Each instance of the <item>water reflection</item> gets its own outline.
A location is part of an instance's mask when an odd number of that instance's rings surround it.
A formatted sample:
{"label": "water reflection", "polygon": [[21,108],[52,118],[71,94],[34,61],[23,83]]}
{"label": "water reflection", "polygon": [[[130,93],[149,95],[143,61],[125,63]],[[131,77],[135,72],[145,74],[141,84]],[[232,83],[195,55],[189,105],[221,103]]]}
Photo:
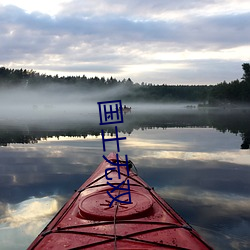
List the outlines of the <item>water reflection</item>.
{"label": "water reflection", "polygon": [[60,197],[51,196],[51,197],[36,198],[32,198],[28,199],[16,204],[3,204],[4,208],[2,212],[1,211],[2,216],[0,218],[0,240],[2,249],[23,249],[25,245],[28,246],[31,239],[37,236],[37,230],[42,230],[46,224],[48,219],[52,218],[62,205],[60,201]]}
{"label": "water reflection", "polygon": [[[0,221],[3,225],[7,225],[12,228],[20,227],[21,226],[25,224],[30,224],[32,220],[34,223],[36,220],[39,222],[41,221],[43,217],[46,217],[53,214],[58,211],[59,208],[57,200],[52,196],[52,197],[35,198],[31,198],[22,202],[15,204],[7,204],[4,210],[5,214],[4,219],[3,217]],[[32,233],[28,227],[25,229],[26,233]]]}
{"label": "water reflection", "polygon": [[[157,114],[141,114],[138,119],[131,113],[126,116],[124,124],[118,126],[121,134],[126,133],[127,140],[120,141],[121,156],[127,154],[136,165],[140,176],[150,185],[190,223],[217,249],[250,249],[250,200],[249,196],[250,192],[249,180],[250,176],[250,157],[249,150],[239,150],[242,143],[242,133],[246,134],[250,124],[247,117],[244,122],[235,116],[226,117],[220,114],[209,115],[205,112],[199,114],[195,111],[188,114],[178,113],[169,113],[164,116]],[[2,249],[25,249],[53,215],[72,194],[91,174],[102,160],[103,151],[100,131],[102,127],[110,133],[114,132],[113,127],[109,127],[78,123],[55,124],[51,123],[47,128],[39,126],[34,127],[30,126],[28,130],[16,130],[12,127],[12,133],[7,130],[1,130],[1,137],[4,133],[8,147],[0,147],[0,240]],[[16,133],[20,135],[26,134],[37,140],[35,144],[21,144],[14,140]],[[106,144],[107,152],[116,151],[116,145],[111,142]]]}
{"label": "water reflection", "polygon": [[[134,109],[136,110],[131,113],[124,116],[125,123],[119,125],[119,131],[124,133],[129,134],[138,129],[165,128],[182,127],[180,128],[207,127],[214,128],[224,133],[224,132],[228,131],[235,134],[240,134],[242,140],[238,148],[248,149],[250,144],[250,110],[187,110],[183,109],[177,110],[153,110],[143,111]],[[54,119],[34,122],[28,121],[22,121],[17,123],[12,121],[5,121],[0,123],[0,145],[6,146],[12,143],[21,143],[25,144],[30,143],[36,143],[40,140],[55,137],[60,138],[60,136],[83,137],[90,135],[96,136],[100,135],[100,127],[97,113],[95,114],[87,114],[75,117],[74,120],[61,121]],[[115,133],[114,126],[102,126],[102,129],[110,133]]]}

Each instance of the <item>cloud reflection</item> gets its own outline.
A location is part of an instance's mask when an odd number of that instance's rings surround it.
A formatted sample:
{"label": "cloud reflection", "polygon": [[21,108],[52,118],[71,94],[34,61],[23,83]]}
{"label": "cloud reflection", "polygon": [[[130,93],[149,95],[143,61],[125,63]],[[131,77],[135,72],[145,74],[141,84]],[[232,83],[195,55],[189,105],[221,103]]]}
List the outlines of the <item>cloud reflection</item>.
{"label": "cloud reflection", "polygon": [[59,204],[56,198],[52,196],[50,197],[36,198],[34,197],[17,204],[13,205],[14,204],[7,204],[5,212],[5,216],[0,219],[0,224],[4,224],[4,225],[12,228],[19,227],[25,224],[27,226],[25,229],[26,234],[34,234],[32,227],[36,224],[35,221],[40,221],[44,218],[46,218],[56,213],[59,208]]}
{"label": "cloud reflection", "polygon": [[223,215],[233,214],[239,216],[242,214],[248,214],[250,210],[250,199],[249,197],[233,194],[229,194],[217,192],[201,191],[203,190],[197,189],[196,192],[193,188],[185,187],[180,187],[174,186],[176,187],[165,187],[157,188],[157,193],[159,193],[165,200],[172,199],[178,200],[183,202],[190,203],[198,204],[201,206],[211,206],[209,207],[216,206],[221,208],[216,212],[216,216],[225,214]]}
{"label": "cloud reflection", "polygon": [[212,244],[215,249],[249,249],[250,245],[250,226],[249,222],[250,218],[249,214],[250,208],[250,198],[239,195],[219,192],[211,192],[198,189],[193,189],[189,187],[166,187],[158,188],[156,190],[166,201],[170,203],[172,207],[184,217],[188,222],[192,224],[205,239]]}
{"label": "cloud reflection", "polygon": [[37,198],[34,197],[16,204],[0,204],[0,211],[3,212],[3,216],[0,217],[0,235],[1,249],[25,249],[34,239],[41,231],[62,205],[63,199],[58,196],[45,196],[47,197]]}
{"label": "cloud reflection", "polygon": [[164,158],[165,159],[178,159],[189,160],[210,161],[216,161],[225,162],[249,166],[250,158],[249,151],[233,150],[231,151],[210,152],[188,152],[172,151],[168,151],[154,152],[153,157],[160,159]]}

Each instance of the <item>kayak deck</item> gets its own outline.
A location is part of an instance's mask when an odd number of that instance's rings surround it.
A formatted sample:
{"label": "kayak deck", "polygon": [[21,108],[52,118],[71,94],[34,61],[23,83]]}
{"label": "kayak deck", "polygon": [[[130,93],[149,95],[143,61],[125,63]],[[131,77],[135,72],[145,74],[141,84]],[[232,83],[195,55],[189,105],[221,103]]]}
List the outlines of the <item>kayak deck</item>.
{"label": "kayak deck", "polygon": [[[186,222],[149,186],[134,172],[130,168],[128,176],[126,167],[120,166],[120,178],[119,180],[117,170],[108,170],[106,169],[115,167],[104,160],[89,179],[76,191],[72,197],[38,236],[28,249],[125,249],[198,249],[213,249],[203,241],[197,232]],[[115,202],[110,206],[111,199],[107,193],[113,189],[107,184],[107,176],[111,185],[116,186],[122,182],[129,180],[131,199],[131,204]],[[112,162],[116,162],[116,153],[111,153],[107,158]],[[112,193],[117,196],[121,193],[117,189]],[[125,182],[122,188],[128,188],[128,184]]]}

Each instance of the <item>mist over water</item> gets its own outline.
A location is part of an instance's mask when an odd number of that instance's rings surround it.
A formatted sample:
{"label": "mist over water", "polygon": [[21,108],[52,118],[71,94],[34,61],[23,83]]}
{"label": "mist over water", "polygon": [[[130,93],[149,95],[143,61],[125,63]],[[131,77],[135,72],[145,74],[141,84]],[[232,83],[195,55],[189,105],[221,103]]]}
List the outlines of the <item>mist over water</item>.
{"label": "mist over water", "polygon": [[36,89],[5,89],[0,92],[0,105],[1,119],[15,119],[29,120],[58,119],[67,118],[67,116],[72,116],[76,118],[81,115],[90,113],[95,111],[96,106],[95,99],[98,99],[98,92],[92,93],[81,93],[75,89],[72,90],[70,87],[62,86],[56,86],[52,85],[54,86]]}
{"label": "mist over water", "polygon": [[[93,121],[95,122],[99,115],[98,113],[97,102],[106,101],[117,100],[121,94],[125,94],[129,95],[129,91],[124,87],[120,86],[110,90],[101,90],[96,89],[86,90],[70,86],[53,84],[48,86],[31,89],[26,87],[20,88],[0,89],[0,121],[5,122],[10,121],[15,123],[15,121],[20,122],[25,122],[29,123],[46,121],[50,122],[59,120],[67,120]],[[155,112],[184,110],[187,103],[183,103],[165,104],[129,102],[123,101],[123,104],[129,107],[132,107],[133,112],[149,112],[153,110]]]}

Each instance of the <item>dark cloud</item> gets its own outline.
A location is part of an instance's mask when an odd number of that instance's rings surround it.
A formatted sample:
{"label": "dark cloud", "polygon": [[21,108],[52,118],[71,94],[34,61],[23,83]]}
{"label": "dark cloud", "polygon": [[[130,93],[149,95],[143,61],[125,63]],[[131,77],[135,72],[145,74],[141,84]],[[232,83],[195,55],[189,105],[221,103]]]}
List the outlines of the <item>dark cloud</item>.
{"label": "dark cloud", "polygon": [[200,18],[196,18],[189,24],[185,27],[184,25],[183,28],[187,34],[187,39],[189,44],[195,44],[200,43],[204,47],[208,46],[208,47],[212,46],[212,48],[228,48],[246,45],[249,45],[250,37],[250,29],[248,24],[250,21],[250,13],[243,13],[245,14],[231,15],[226,15],[207,17]]}
{"label": "dark cloud", "polygon": [[[125,17],[107,16],[103,17],[87,18],[73,16],[57,16],[56,19],[38,12],[29,14],[14,6],[1,7],[1,26],[2,34],[13,31],[19,34],[25,34],[29,40],[33,36],[32,40],[36,37],[47,39],[51,41],[54,36],[60,36],[67,35],[67,39],[71,39],[71,43],[74,43],[75,37],[70,36],[76,36],[76,39],[85,38],[82,40],[90,42],[103,39],[104,41],[108,41],[111,45],[118,42],[131,42],[135,41],[144,42],[148,42],[161,41],[166,43],[171,42],[195,48],[194,44],[201,43],[205,47],[214,44],[220,44],[223,46],[230,44],[231,46],[248,44],[250,36],[249,27],[250,17],[250,13],[235,15],[231,15],[211,17],[198,17],[194,18],[188,22],[176,21],[149,20],[145,21],[138,21]],[[44,44],[45,40],[40,42]]]}

